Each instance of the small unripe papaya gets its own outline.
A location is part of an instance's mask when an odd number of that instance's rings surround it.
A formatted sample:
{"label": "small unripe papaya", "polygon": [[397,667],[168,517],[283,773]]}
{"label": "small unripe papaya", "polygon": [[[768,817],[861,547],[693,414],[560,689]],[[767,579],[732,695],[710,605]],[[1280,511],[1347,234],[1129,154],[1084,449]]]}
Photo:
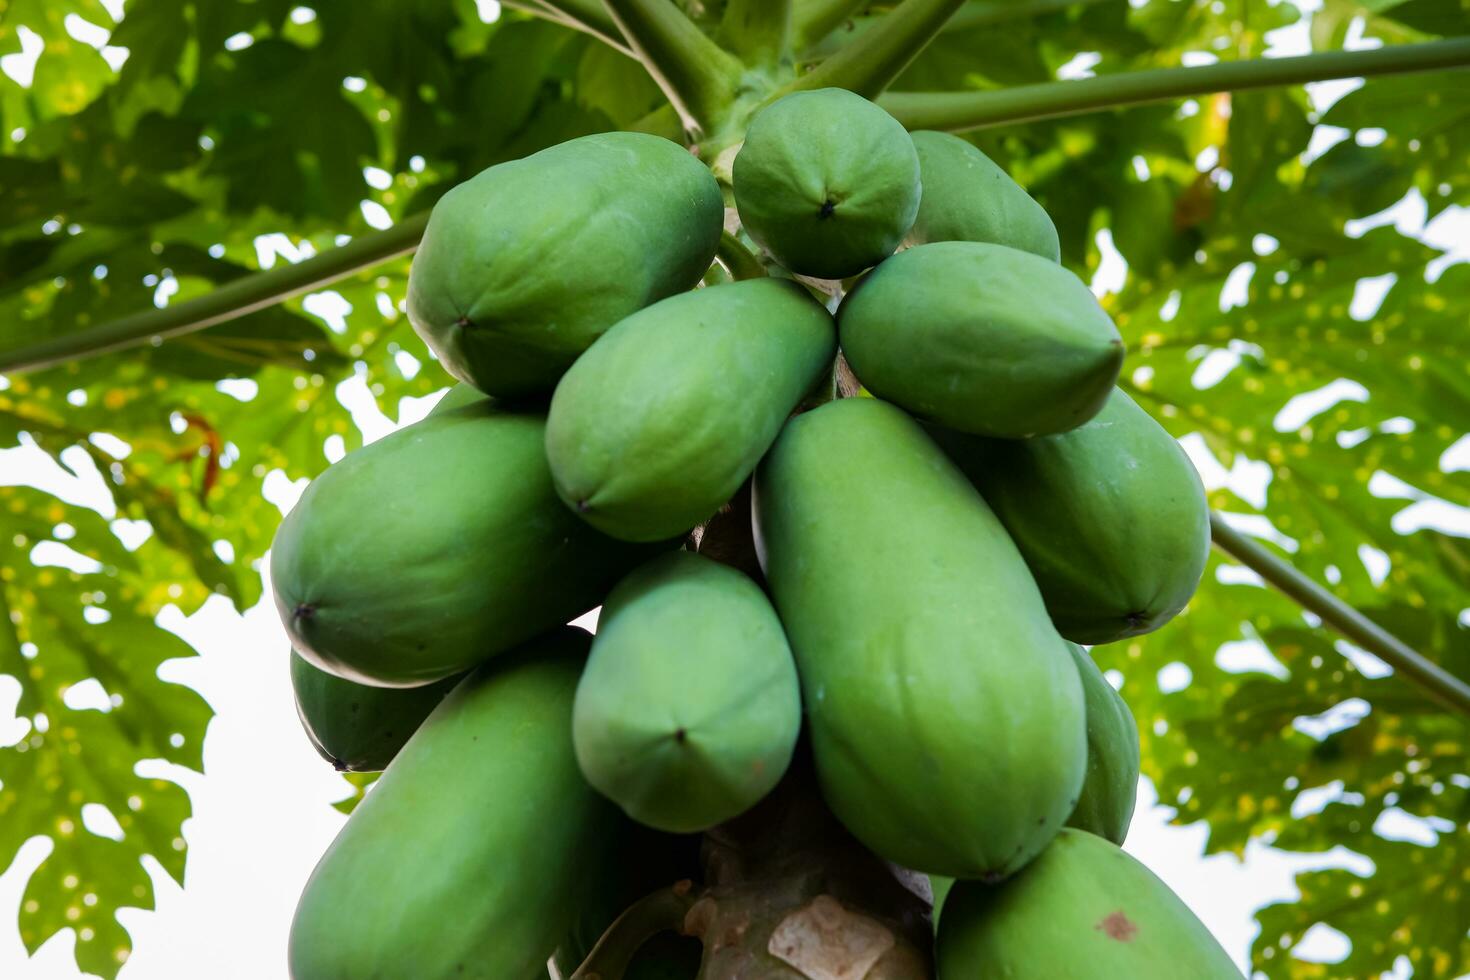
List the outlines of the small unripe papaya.
{"label": "small unripe papaya", "polygon": [[1156,630],[1186,607],[1201,578],[1211,545],[1206,494],[1194,466],[1176,440],[1122,390],[1114,389],[1101,413],[1072,431],[1029,440],[991,440],[935,429],[930,431],[985,497],[1021,551],[1045,598],[1049,614],[1063,636],[1081,644],[1105,643]]}
{"label": "small unripe papaya", "polygon": [[959,881],[948,895],[940,919],[936,948],[938,980],[973,980],[999,977],[1034,980],[1240,980],[1240,972],[1212,934],[1162,881],[1135,859],[1109,841],[1072,828],[1064,828],[1038,858],[1009,880],[993,886],[976,881]]}
{"label": "small unripe papaya", "polygon": [[1118,331],[1085,284],[1066,268],[1029,253],[989,243],[949,241],[917,246],[899,253],[865,276],[838,309],[841,348],[855,374],[869,390],[918,416],[961,431],[1009,439],[1066,431],[1084,423],[1102,408],[1118,375],[1125,351]]}
{"label": "small unripe papaya", "polygon": [[1140,769],[1140,745],[1135,719],[1126,703],[1101,672],[1089,654],[1076,644],[1069,644],[1082,681],[1085,701],[1088,748],[1087,773],[1077,805],[1066,824],[1105,838],[1120,846],[1125,841],[1134,810]]}
{"label": "small unripe papaya", "polygon": [[1026,251],[1056,262],[1060,257],[1058,233],[1048,214],[1027,192],[975,145],[955,135],[933,131],[917,131],[910,134],[919,158],[923,192],[917,216],[904,241],[910,245],[952,240],[995,243]]}
{"label": "small unripe papaya", "polygon": [[645,305],[697,285],[710,265],[723,228],[724,204],[716,179],[700,162],[678,143],[644,133],[618,132],[585,136],[488,169],[449,191],[435,206],[411,269],[408,291],[408,319],[453,376],[499,398],[548,392],[572,361],[612,324]]}
{"label": "small unripe papaya", "polygon": [[779,433],[781,425],[836,355],[836,331],[830,315],[801,285],[788,280],[762,278],[704,288],[661,301],[621,321],[581,357],[556,388],[547,419],[546,454],[558,493],[570,508],[603,533],[628,541],[652,541],[680,535],[711,516],[734,495]]}
{"label": "small unripe papaya", "polygon": [[903,126],[877,105],[849,91],[831,88],[790,94],[761,110],[752,121],[732,169],[735,201],[743,227],[785,267],[798,274],[831,279],[848,277],[880,262],[893,253],[914,221],[921,199],[918,155]]}
{"label": "small unripe papaya", "polygon": [[767,794],[786,772],[800,730],[801,704],[795,664],[778,616],[762,590],[745,574],[693,553],[674,551],[635,570],[611,592],[605,604],[591,654],[578,689],[573,716],[573,737],[579,763],[589,782],[641,823],[666,831],[698,832],[741,814]]}
{"label": "small unripe papaya", "polygon": [[459,674],[426,686],[404,689],[369,686],[340,678],[311,664],[294,650],[290,656],[290,674],[299,718],[314,748],[339,771],[376,772],[383,770],[429,714],[461,679]]}

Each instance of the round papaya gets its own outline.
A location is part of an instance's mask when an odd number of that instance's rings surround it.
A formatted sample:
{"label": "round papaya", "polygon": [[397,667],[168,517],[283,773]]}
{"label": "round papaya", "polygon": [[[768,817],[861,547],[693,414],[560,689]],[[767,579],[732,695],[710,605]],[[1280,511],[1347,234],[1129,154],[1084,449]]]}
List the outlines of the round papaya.
{"label": "round papaya", "polygon": [[339,771],[362,772],[382,771],[436,706],[462,678],[458,674],[426,686],[404,689],[374,687],[343,679],[314,666],[294,650],[290,657],[290,673],[299,720],[316,750]]}
{"label": "round papaya", "polygon": [[902,125],[880,107],[848,90],[832,88],[789,94],[763,109],[753,119],[733,164],[732,179],[736,206],[744,229],[784,267],[795,273],[829,279],[846,278],[880,262],[893,253],[912,224],[920,204],[920,172],[917,152]]}
{"label": "round papaya", "polygon": [[1011,879],[993,887],[977,881],[957,882],[944,904],[937,940],[938,980],[1004,977],[1019,980],[1240,980],[1240,972],[1212,934],[1162,881],[1113,843],[1079,830],[1065,827],[1040,856]]}
{"label": "round papaya", "polygon": [[724,203],[716,179],[686,148],[659,136],[615,131],[570,140],[521,159],[495,165],[449,191],[434,208],[411,268],[407,299],[409,321],[453,376],[499,398],[548,392],[568,366],[606,329],[638,308],[698,284],[712,262],[723,227]]}
{"label": "round papaya", "polygon": [[690,552],[674,552],[649,562],[625,578],[608,596],[574,706],[573,737],[579,763],[587,780],[637,821],[665,831],[688,832],[704,830],[748,810],[777,784],[790,762],[801,726],[801,702],[796,669],[780,620],[762,590],[742,572]]}
{"label": "round papaya", "polygon": [[949,241],[922,245],[901,252],[864,277],[837,311],[841,346],[854,373],[871,392],[919,416],[961,431],[1008,438],[1021,438],[1069,430],[1085,422],[1103,407],[1118,375],[1125,351],[1118,331],[1086,285],[1066,268],[1029,253],[989,243]]}
{"label": "round papaya", "polygon": [[917,216],[904,241],[910,245],[953,240],[995,243],[1026,251],[1056,262],[1061,258],[1057,230],[1044,209],[1016,182],[975,145],[955,135],[933,131],[917,131],[910,134],[919,158],[923,192]]}

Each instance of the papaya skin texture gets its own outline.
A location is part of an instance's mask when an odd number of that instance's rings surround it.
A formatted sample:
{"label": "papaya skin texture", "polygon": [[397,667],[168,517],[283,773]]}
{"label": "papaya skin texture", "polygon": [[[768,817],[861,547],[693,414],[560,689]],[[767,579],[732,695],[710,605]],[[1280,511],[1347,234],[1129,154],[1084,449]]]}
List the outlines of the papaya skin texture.
{"label": "papaya skin texture", "polygon": [[907,246],[951,240],[995,243],[1026,251],[1057,263],[1061,260],[1057,230],[1044,209],[1001,168],[972,143],[951,134],[933,131],[916,131],[910,134],[919,156],[923,194],[914,224],[904,239]]}
{"label": "papaya skin texture", "polygon": [[797,659],[817,773],[824,796],[838,818],[874,853],[913,871],[956,877],[997,879],[1012,873],[1041,851],[1075,807],[1087,762],[1082,683],[1016,550],[984,502],[916,423],[892,405],[870,398],[846,398],[793,418],[758,471],[755,487],[757,542],[768,582]]}
{"label": "papaya skin texture", "polygon": [[1075,644],[1069,644],[1083,684],[1087,716],[1088,763],[1086,779],[1076,808],[1067,821],[1068,825],[1104,838],[1120,846],[1124,843],[1135,807],[1140,767],[1140,747],[1136,722],[1126,702],[1107,680],[1087,652]]}
{"label": "papaya skin texture", "polygon": [[555,495],[543,453],[544,417],[534,412],[501,412],[487,399],[418,422],[351,453],[316,478],[278,528],[271,555],[271,579],[276,605],[295,648],[315,665],[354,682],[393,687],[414,687],[456,674],[596,606],[615,581],[662,546],[633,546],[605,537],[568,512]]}
{"label": "papaya skin texture", "polygon": [[581,137],[490,168],[450,190],[434,208],[411,269],[408,293],[409,320],[452,375],[496,397],[512,398],[548,392],[572,361],[614,322],[656,300],[692,288],[710,267],[723,226],[724,204],[715,177],[680,144],[649,134],[617,132]]}
{"label": "papaya skin texture", "polygon": [[489,397],[468,383],[461,382],[452,386],[435,404],[429,411],[430,416],[443,414],[465,406],[488,400]]}
{"label": "papaya skin texture", "polygon": [[672,552],[636,569],[613,590],[605,603],[591,655],[578,688],[573,717],[573,737],[579,763],[589,782],[637,821],[665,831],[685,833],[706,830],[749,809],[775,786],[789,765],[801,726],[801,701],[795,665],[778,616],[761,589],[743,573],[690,552]]}
{"label": "papaya skin texture", "polygon": [[293,651],[290,656],[290,674],[298,716],[307,735],[316,751],[339,771],[381,772],[428,715],[462,678],[458,675],[422,687],[403,689],[375,687],[351,682],[317,668]]}
{"label": "papaya skin texture", "polygon": [[1021,438],[1064,431],[1084,423],[1102,408],[1116,380],[1125,352],[1118,331],[1085,284],[1067,269],[1031,254],[999,245],[968,242],[940,242],[908,248],[865,275],[837,311],[842,350],[855,374],[874,395],[894,402],[915,415],[961,431],[1006,438]]}
{"label": "papaya skin texture", "polygon": [[428,718],[347,821],[306,884],[291,927],[288,956],[292,980],[522,980],[545,976],[547,958],[571,926],[584,869],[607,843],[616,812],[587,786],[576,766],[570,739],[571,704],[589,638],[583,631],[563,627],[526,645],[518,654],[473,672]]}
{"label": "papaya skin texture", "polygon": [[653,541],[684,534],[731,499],[779,433],[781,425],[836,355],[836,331],[830,314],[795,282],[766,278],[713,286],[666,299],[618,323],[578,361],[557,386],[547,420],[546,452],[558,493],[570,508],[604,533],[630,541]]}
{"label": "papaya skin texture", "polygon": [[847,90],[831,88],[789,94],[763,109],[752,120],[732,170],[736,206],[744,229],[782,265],[794,273],[827,279],[846,278],[884,260],[897,249],[920,207],[919,157],[903,126],[878,106]]}
{"label": "papaya skin texture", "polygon": [[1064,829],[1041,856],[1012,879],[995,887],[968,880],[957,883],[948,895],[940,919],[937,942],[938,980],[975,980],[993,977],[1039,980],[1240,980],[1241,974],[1213,936],[1168,887],[1141,864],[1112,843],[1077,829]]}
{"label": "papaya skin texture", "polygon": [[1208,506],[1203,485],[1191,461],[1175,440],[1125,393],[1115,388],[1100,414],[1071,432],[1022,442],[978,439],[934,430],[938,440],[985,497],[1020,549],[1040,587],[1055,625],[1066,638],[1085,644],[1107,643],[1157,630],[1186,607],[1203,575],[1210,546]]}

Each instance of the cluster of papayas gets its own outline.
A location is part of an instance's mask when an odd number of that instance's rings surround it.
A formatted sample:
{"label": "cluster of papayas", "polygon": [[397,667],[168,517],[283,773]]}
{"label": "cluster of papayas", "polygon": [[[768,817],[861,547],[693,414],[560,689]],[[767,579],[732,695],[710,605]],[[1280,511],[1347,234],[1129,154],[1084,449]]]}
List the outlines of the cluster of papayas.
{"label": "cluster of papayas", "polygon": [[[515,979],[573,974],[626,905],[678,882],[679,895],[747,896],[740,868],[803,868],[793,916],[703,936],[699,922],[727,921],[707,906],[649,944],[617,949],[610,975],[651,980],[740,977],[859,976],[852,964],[823,973],[783,945],[798,915],[838,930],[847,915],[870,933],[904,917],[892,908],[857,910],[851,882],[827,895],[806,862],[731,859],[733,832],[783,780],[802,779],[852,848],[934,882],[936,947],[885,960],[884,977],[1153,980],[1239,976],[1229,958],[1169,889],[1122,852],[1139,772],[1139,736],[1129,709],[1083,647],[1155,630],[1186,607],[1203,571],[1209,535],[1204,490],[1178,443],[1116,385],[1125,347],[1108,315],[1061,259],[1056,230],[1039,204],[973,144],[943,133],[908,133],[879,107],[845,90],[790,94],[756,113],[723,187],[694,154],[660,137],[624,133],[585,137],[482,172],[440,199],[411,270],[408,311],[414,326],[459,384],[426,419],[352,453],[312,483],[279,530],[270,565],[275,599],[293,644],[292,676],[302,720],[318,750],[341,769],[385,770],[310,878],[290,936],[294,980]],[[733,236],[758,262],[715,261]],[[600,605],[595,637],[564,625]]]}

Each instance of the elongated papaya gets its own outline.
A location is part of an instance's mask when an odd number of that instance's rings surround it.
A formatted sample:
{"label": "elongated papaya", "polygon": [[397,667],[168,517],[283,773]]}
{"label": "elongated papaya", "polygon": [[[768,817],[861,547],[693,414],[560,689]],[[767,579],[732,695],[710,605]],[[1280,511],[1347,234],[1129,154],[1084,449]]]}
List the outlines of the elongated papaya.
{"label": "elongated papaya", "polygon": [[1071,827],[1061,831],[1043,854],[1011,880],[992,887],[972,880],[956,884],[945,902],[937,940],[938,980],[970,980],[992,977],[1039,980],[1239,980],[1241,973],[1208,930],[1163,882],[1113,843]]}
{"label": "elongated papaya", "polygon": [[383,770],[431,712],[461,678],[459,674],[420,688],[399,689],[368,686],[343,679],[314,666],[293,650],[290,659],[290,673],[298,715],[314,748],[339,771],[378,772]]}
{"label": "elongated papaya", "polygon": [[608,534],[627,540],[652,541],[680,534],[708,518],[734,495],[781,429],[783,422],[835,355],[836,333],[829,313],[799,285],[788,280],[757,279],[701,289],[664,300],[620,322],[579,359],[557,387],[547,420],[546,451],[558,492],[586,521]]}
{"label": "elongated papaya", "polygon": [[1027,251],[1055,262],[1060,260],[1059,236],[1047,212],[1000,167],[975,145],[952,134],[933,131],[917,131],[910,134],[917,151],[923,191],[917,216],[904,241],[911,245],[950,240],[988,242]]}
{"label": "elongated papaya", "polygon": [[1082,685],[1065,644],[1047,619],[1041,597],[1004,529],[969,483],[914,421],[890,404],[864,397],[827,403],[790,421],[756,474],[755,497],[757,539],[767,579],[796,656],[819,780],[831,809],[863,843],[884,858],[916,871],[954,877],[996,879],[1012,873],[1037,854],[1064,823],[1076,804],[1087,761]]}
{"label": "elongated papaya", "polygon": [[596,606],[616,579],[657,550],[614,541],[575,518],[556,497],[544,457],[544,417],[538,414],[504,412],[486,400],[425,419],[353,452],[315,478],[278,529],[270,560],[275,601],[295,648],[317,666],[351,680],[383,686],[415,687],[461,672],[510,647]]}
{"label": "elongated papaya", "polygon": [[1140,748],[1136,722],[1125,701],[1106,679],[1088,653],[1074,643],[1069,645],[1082,680],[1086,705],[1088,752],[1087,774],[1077,806],[1067,821],[1068,825],[1107,839],[1120,846],[1125,840],[1134,810],[1140,769]]}
{"label": "elongated papaya", "polygon": [[410,271],[408,310],[410,321],[451,374],[494,396],[513,397],[549,391],[563,371],[607,328],[640,307],[697,285],[712,261],[723,226],[723,200],[714,176],[682,146],[660,137],[630,131],[584,136],[488,169],[451,190],[435,206]]}
{"label": "elongated papaya", "polygon": [[901,252],[868,274],[844,300],[837,314],[843,352],[856,375],[870,391],[922,417],[965,432],[1012,438],[1065,431],[1081,424],[1101,410],[1116,379],[1125,351],[1116,328],[1081,279],[1055,263],[1003,245],[952,241],[921,245]]}
{"label": "elongated papaya", "polygon": [[288,942],[292,980],[522,980],[545,975],[545,963],[575,917],[584,868],[597,860],[617,812],[588,787],[577,768],[570,737],[572,699],[589,637],[579,629],[561,628],[524,646],[516,655],[480,668],[459,685],[426,720],[349,819],[312,874],[297,907]]}
{"label": "elongated papaya", "polygon": [[902,125],[877,105],[845,89],[830,88],[789,94],[761,110],[749,124],[745,141],[733,163],[732,180],[736,206],[744,229],[790,271],[831,280],[854,275],[892,255],[913,222],[920,205],[920,172],[918,155]]}
{"label": "elongated papaya", "polygon": [[605,602],[591,656],[578,689],[573,718],[573,737],[579,763],[589,782],[640,822],[669,832],[702,831],[746,811],[774,787],[789,765],[801,725],[801,700],[794,661],[779,619],[762,590],[743,573],[690,552],[672,552],[636,569],[614,589]]}
{"label": "elongated papaya", "polygon": [[1176,441],[1125,393],[1115,389],[1097,417],[1071,432],[1023,441],[977,439],[935,430],[936,438],[981,492],[1020,549],[1040,587],[1053,621],[1064,636],[1083,644],[1105,643],[1156,630],[1186,607],[1201,579],[1211,542],[1205,490],[1193,465]]}

